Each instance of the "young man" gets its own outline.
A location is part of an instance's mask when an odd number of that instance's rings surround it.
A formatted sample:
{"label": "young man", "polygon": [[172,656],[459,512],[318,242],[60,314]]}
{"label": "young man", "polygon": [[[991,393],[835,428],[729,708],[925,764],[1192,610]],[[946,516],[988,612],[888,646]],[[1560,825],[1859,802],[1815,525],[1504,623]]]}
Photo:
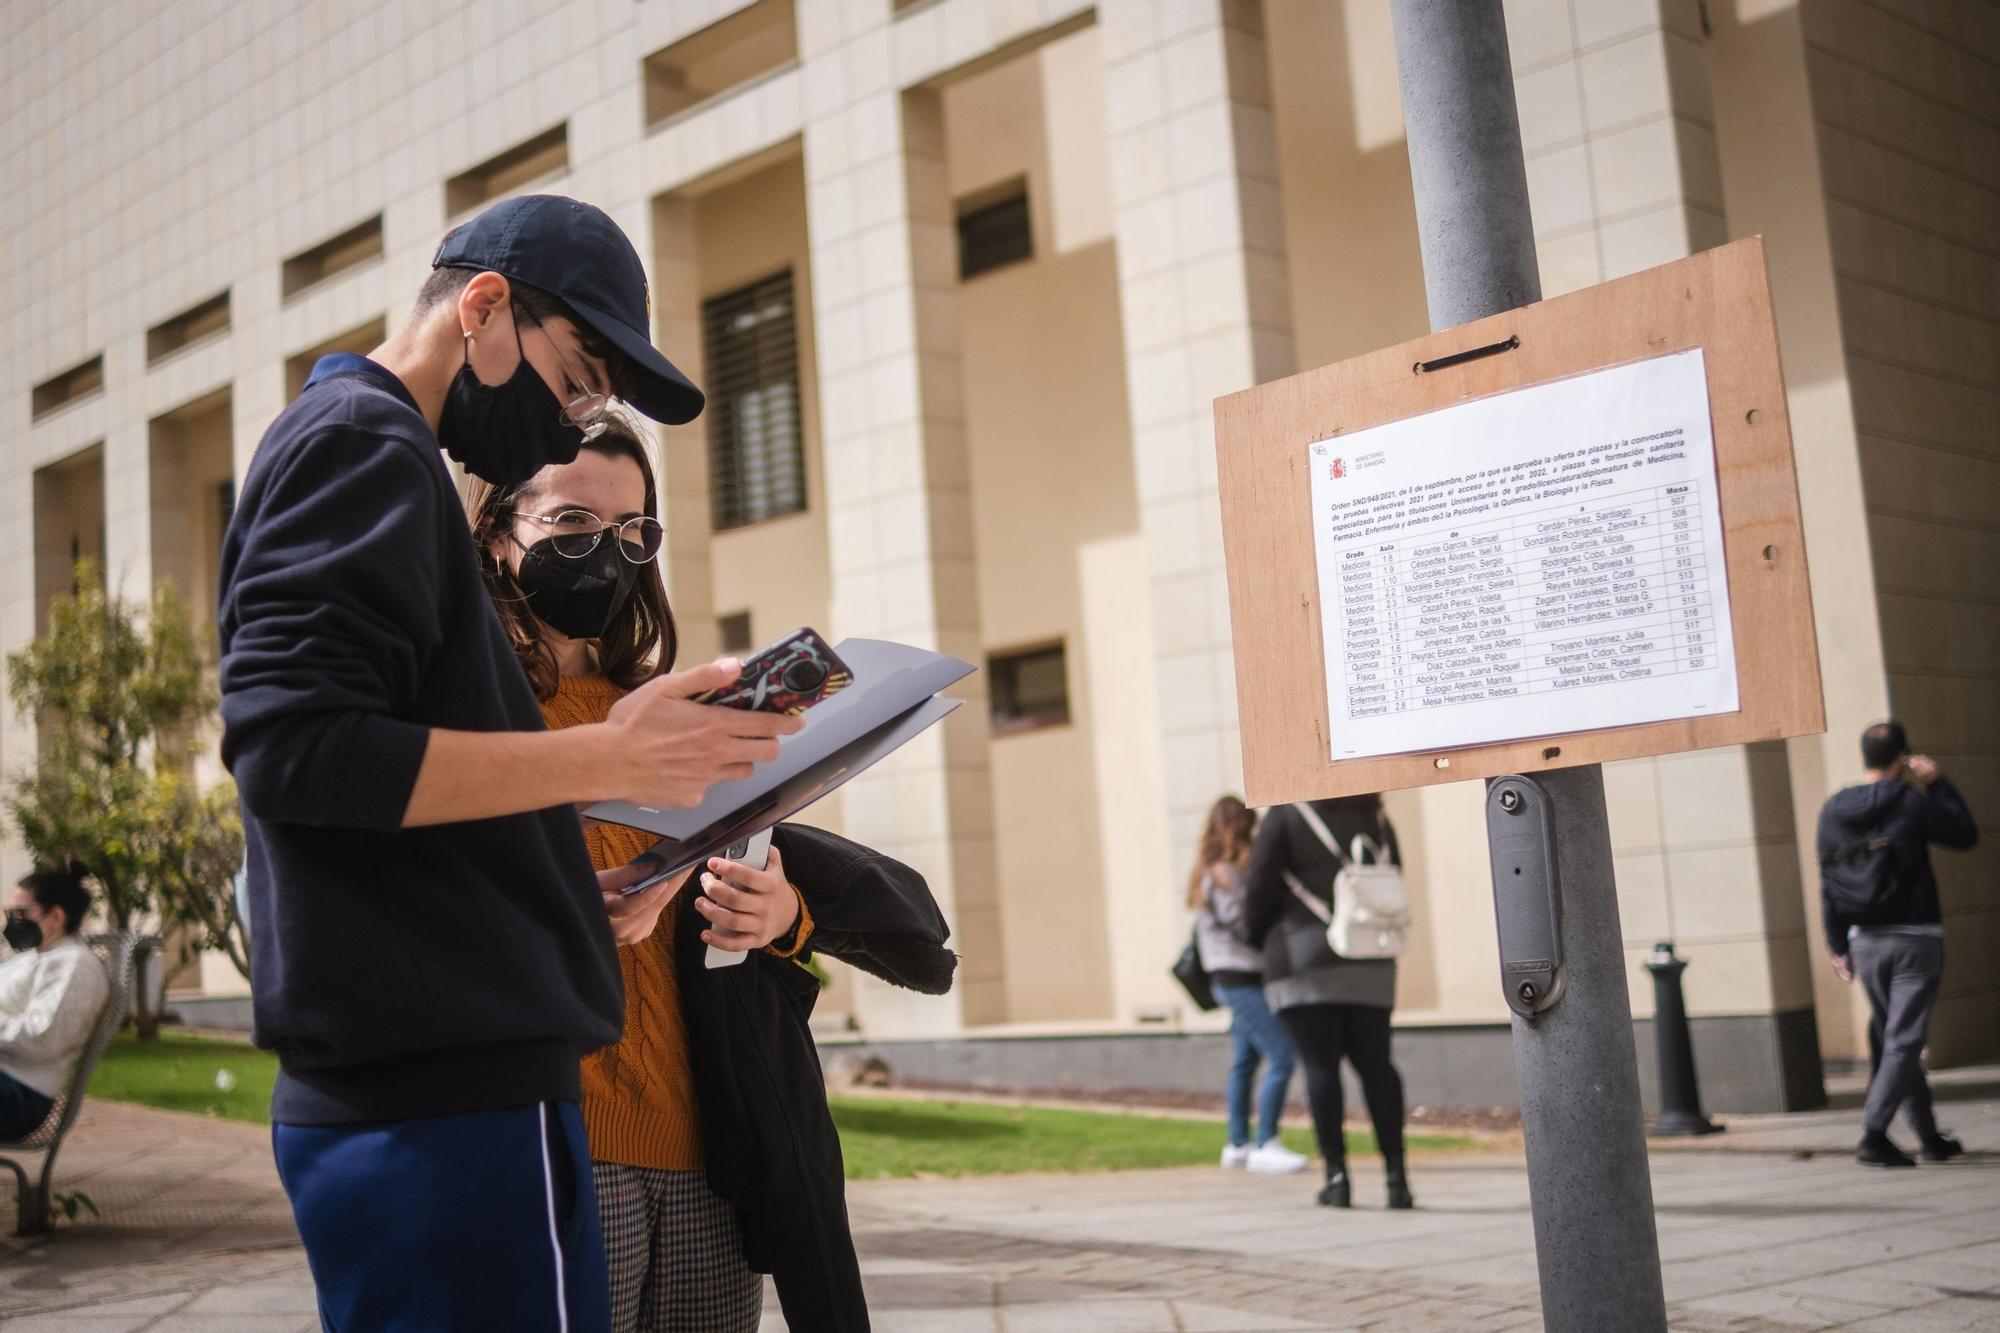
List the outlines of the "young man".
{"label": "young man", "polygon": [[89,1040],[109,994],[109,981],[98,959],[76,932],[89,910],[91,895],[81,882],[86,870],[73,860],[64,868],[36,870],[21,881],[6,916],[5,939],[15,953],[0,964],[0,1144],[24,1138],[42,1124],[69,1078],[76,1059]]}
{"label": "young man", "polygon": [[1862,735],[1865,780],[1836,793],[1822,808],[1816,848],[1821,866],[1823,922],[1833,967],[1845,982],[1860,978],[1870,999],[1872,1076],[1864,1111],[1864,1134],[1856,1154],[1862,1165],[1904,1167],[1916,1165],[1886,1134],[1899,1107],[1905,1106],[1926,1160],[1945,1161],[1961,1154],[1961,1145],[1938,1130],[1921,1056],[1942,973],[1943,943],[1938,888],[1930,860],[1929,843],[1963,851],[1977,844],[1977,831],[1963,799],[1930,758],[1911,753],[1903,727],[1893,721],[1870,726]]}
{"label": "young man", "polygon": [[549,733],[482,583],[477,553],[439,448],[488,481],[511,482],[573,457],[616,395],[656,420],[682,424],[700,412],[703,395],[649,343],[646,277],[632,245],[605,213],[572,200],[538,195],[503,202],[445,238],[411,319],[370,356],[328,356],[266,434],[246,476],[220,568],[224,751],[244,805],[257,1041],[282,1060],[273,1100],[274,1146],[331,1328],[593,1328],[608,1316],[601,1243],[578,1104],[578,1058],[619,1037],[623,991],[613,943],[645,937],[676,885],[626,899],[615,893],[637,873],[593,875],[573,806],[607,797],[682,807],[771,757],[797,721],[689,702],[737,675],[730,660],[658,679],[624,699],[604,724]]}

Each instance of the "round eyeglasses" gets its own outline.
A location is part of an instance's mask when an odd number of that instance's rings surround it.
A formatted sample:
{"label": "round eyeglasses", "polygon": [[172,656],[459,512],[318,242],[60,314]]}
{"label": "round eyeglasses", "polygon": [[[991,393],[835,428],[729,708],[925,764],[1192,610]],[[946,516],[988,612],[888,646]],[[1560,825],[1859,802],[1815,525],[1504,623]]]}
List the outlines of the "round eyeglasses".
{"label": "round eyeglasses", "polygon": [[606,533],[616,532],[619,553],[627,562],[637,565],[654,561],[663,549],[664,529],[660,522],[650,517],[637,517],[614,523],[603,520],[589,510],[567,509],[548,515],[515,510],[514,518],[533,522],[541,527],[558,555],[571,559],[583,559],[595,550]]}

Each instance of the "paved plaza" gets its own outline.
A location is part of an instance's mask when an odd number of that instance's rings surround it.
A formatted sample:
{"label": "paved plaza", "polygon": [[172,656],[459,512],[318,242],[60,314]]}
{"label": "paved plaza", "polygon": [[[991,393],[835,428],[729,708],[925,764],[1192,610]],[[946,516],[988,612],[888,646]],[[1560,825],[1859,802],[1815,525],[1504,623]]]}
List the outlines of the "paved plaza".
{"label": "paved plaza", "polygon": [[[1412,1167],[1419,1211],[1381,1212],[1381,1173],[1359,1163],[1356,1210],[1342,1214],[1312,1206],[1309,1177],[1253,1177],[1209,1169],[857,1183],[849,1196],[877,1326],[887,1333],[1085,1333],[1228,1330],[1536,1328],[1540,1325],[1526,1181],[1518,1154],[1487,1153],[1421,1159]],[[1866,1171],[1853,1165],[1854,1110],[1731,1119],[1727,1134],[1693,1143],[1655,1145],[1654,1184],[1668,1295],[1676,1329],[2000,1329],[2000,1152],[1979,1152],[1963,1163],[1898,1172]],[[87,1191],[105,1215],[38,1242],[0,1241],[0,1333],[259,1332],[316,1329],[311,1282],[270,1162],[267,1130],[126,1106],[92,1103],[66,1151],[59,1189]],[[2000,1068],[1951,1071],[1938,1078],[1942,1118],[1975,1147],[2000,1146]],[[766,1328],[783,1329],[773,1304]]]}

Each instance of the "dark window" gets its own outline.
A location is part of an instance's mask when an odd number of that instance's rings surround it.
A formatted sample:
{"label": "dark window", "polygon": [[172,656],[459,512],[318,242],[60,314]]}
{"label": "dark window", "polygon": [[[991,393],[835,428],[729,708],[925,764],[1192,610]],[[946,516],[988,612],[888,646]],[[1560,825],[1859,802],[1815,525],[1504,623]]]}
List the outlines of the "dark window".
{"label": "dark window", "polygon": [[532,182],[562,173],[569,168],[566,122],[511,147],[451,178],[445,182],[447,216],[455,217]]}
{"label": "dark window", "polygon": [[355,226],[285,260],[282,267],[281,284],[283,298],[289,300],[325,280],[382,257],[384,248],[382,215],[378,214]]}
{"label": "dark window", "polygon": [[741,654],[749,652],[753,647],[751,614],[747,611],[721,616],[718,621],[721,652],[728,654]]}
{"label": "dark window", "polygon": [[64,406],[102,390],[104,383],[102,354],[32,387],[31,396],[31,419],[37,419]]}
{"label": "dark window", "polygon": [[1058,644],[989,655],[988,666],[992,729],[999,735],[1070,722],[1064,645]]}
{"label": "dark window", "polygon": [[230,296],[225,291],[149,329],[147,335],[148,363],[152,363],[194,342],[230,327]]}
{"label": "dark window", "polygon": [[703,302],[705,361],[712,525],[719,532],[804,510],[806,501],[802,453],[792,276],[790,270]]}
{"label": "dark window", "polygon": [[1033,250],[1029,208],[1025,182],[1017,181],[1003,188],[997,198],[992,193],[959,202],[957,224],[961,280],[992,270],[1032,258]]}
{"label": "dark window", "polygon": [[226,531],[232,518],[236,502],[236,484],[233,478],[217,484],[216,493],[218,524],[218,532]]}

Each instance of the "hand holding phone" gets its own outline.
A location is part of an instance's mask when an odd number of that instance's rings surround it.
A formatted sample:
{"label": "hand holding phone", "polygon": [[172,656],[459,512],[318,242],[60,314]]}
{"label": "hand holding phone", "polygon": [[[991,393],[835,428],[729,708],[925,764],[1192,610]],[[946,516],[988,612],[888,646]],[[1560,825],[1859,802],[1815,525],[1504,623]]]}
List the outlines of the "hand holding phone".
{"label": "hand holding phone", "polygon": [[[755,835],[732,845],[723,852],[722,859],[762,870],[768,866],[773,830],[767,829]],[[705,963],[707,968],[714,969],[738,965],[748,957],[748,951],[726,950],[711,943],[707,948]]]}
{"label": "hand holding phone", "polygon": [[739,675],[738,665],[726,660],[654,678],[615,702],[604,725],[609,735],[604,770],[619,784],[611,789],[623,800],[646,807],[691,808],[698,806],[713,785],[750,776],[758,765],[778,758],[781,740],[801,730],[803,720],[783,715],[703,707],[693,701],[702,694],[733,687]]}
{"label": "hand holding phone", "polygon": [[733,685],[693,696],[693,702],[753,711],[797,715],[852,683],[852,673],[825,640],[809,627],[793,631],[743,661],[739,678]]}

